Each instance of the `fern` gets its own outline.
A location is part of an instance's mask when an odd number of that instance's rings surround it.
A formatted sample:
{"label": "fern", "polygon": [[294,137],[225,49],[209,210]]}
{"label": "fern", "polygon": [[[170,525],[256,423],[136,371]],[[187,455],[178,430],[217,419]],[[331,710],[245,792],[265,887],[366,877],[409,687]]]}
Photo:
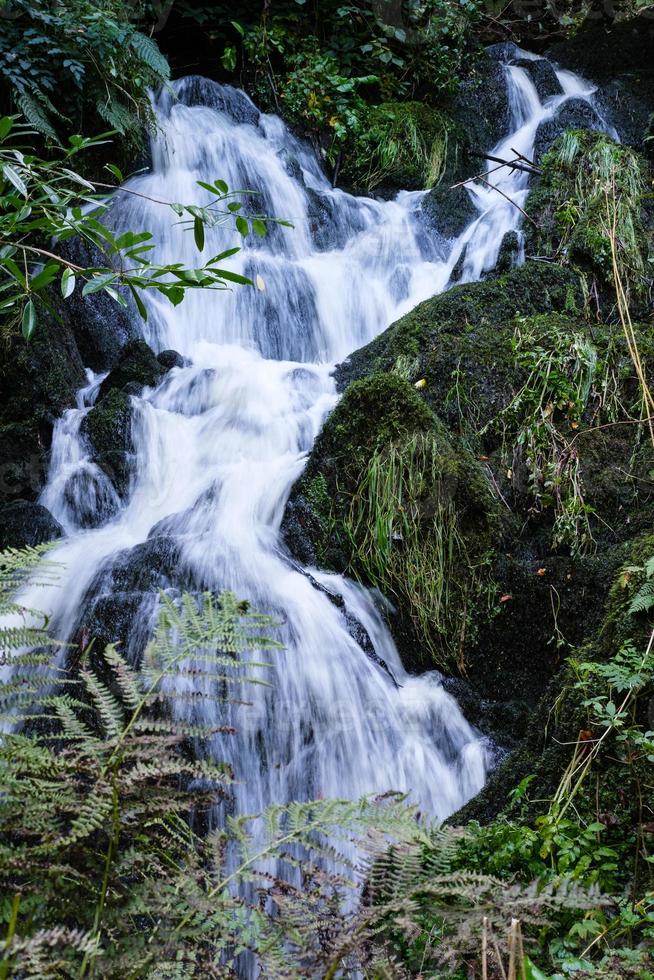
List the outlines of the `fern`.
{"label": "fern", "polygon": [[170,68],[167,61],[153,40],[140,32],[135,32],[130,36],[129,43],[136,53],[141,62],[148,66],[154,73],[162,79],[169,79],[170,75]]}

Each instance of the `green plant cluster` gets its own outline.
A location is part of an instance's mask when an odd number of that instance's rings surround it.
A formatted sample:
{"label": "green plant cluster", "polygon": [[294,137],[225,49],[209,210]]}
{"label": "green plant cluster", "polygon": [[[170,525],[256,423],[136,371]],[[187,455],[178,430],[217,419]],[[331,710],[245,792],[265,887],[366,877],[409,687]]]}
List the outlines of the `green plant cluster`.
{"label": "green plant cluster", "polygon": [[446,165],[451,121],[443,114],[421,102],[402,102],[384,103],[365,112],[363,124],[357,128],[353,141],[345,156],[342,173],[343,177],[369,193],[386,182],[409,189],[431,188],[441,180]]}
{"label": "green plant cluster", "polygon": [[5,0],[0,7],[0,78],[6,96],[40,134],[54,140],[63,133],[96,126],[98,119],[104,128],[115,129],[137,143],[142,142],[144,125],[151,117],[149,90],[165,83],[169,77],[168,62],[147,32],[147,5],[141,2],[131,3],[125,0],[68,0],[64,3],[53,0]]}
{"label": "green plant cluster", "polygon": [[528,211],[537,221],[538,229],[529,233],[539,254],[551,255],[559,260],[575,264],[585,272],[594,305],[600,302],[607,286],[615,290],[612,239],[615,244],[619,274],[625,285],[626,299],[633,303],[644,302],[652,287],[653,278],[651,245],[644,227],[642,210],[645,202],[646,186],[644,162],[634,150],[616,143],[608,135],[587,131],[567,130],[543,159],[543,177],[528,199]]}
{"label": "green plant cluster", "polygon": [[[222,50],[222,66],[230,74],[236,74],[262,107],[284,114],[290,123],[319,143],[332,167],[338,165],[340,152],[349,147],[356,136],[372,126],[374,140],[375,119],[368,121],[369,108],[380,103],[407,102],[420,98],[441,99],[455,92],[467,53],[474,44],[471,33],[483,6],[478,0],[418,0],[393,6],[368,0],[329,0],[319,3],[294,0],[272,5],[245,4],[237,21],[232,10],[218,4],[210,7],[187,0],[177,10],[188,19],[202,25]],[[432,152],[433,135],[419,132],[417,138],[425,144],[427,156]]]}

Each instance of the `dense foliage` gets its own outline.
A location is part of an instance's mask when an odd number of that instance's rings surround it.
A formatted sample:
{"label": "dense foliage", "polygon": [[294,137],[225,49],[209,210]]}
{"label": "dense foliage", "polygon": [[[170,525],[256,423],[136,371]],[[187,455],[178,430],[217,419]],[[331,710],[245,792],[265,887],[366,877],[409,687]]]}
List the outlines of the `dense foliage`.
{"label": "dense foliage", "polygon": [[156,44],[141,28],[147,29],[148,6],[142,2],[131,3],[126,0],[66,0],[3,0],[0,10],[0,80],[5,98],[44,136],[54,139],[66,132],[95,129],[98,124],[114,129],[138,142],[142,140],[144,123],[151,117],[148,89],[164,84],[169,76],[168,63]]}

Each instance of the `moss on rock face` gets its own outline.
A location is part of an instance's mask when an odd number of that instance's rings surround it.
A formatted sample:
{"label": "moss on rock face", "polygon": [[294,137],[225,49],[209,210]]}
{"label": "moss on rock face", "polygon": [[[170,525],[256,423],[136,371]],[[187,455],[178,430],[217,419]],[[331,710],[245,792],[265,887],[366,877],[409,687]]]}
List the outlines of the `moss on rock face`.
{"label": "moss on rock face", "polygon": [[617,143],[605,134],[583,130],[567,130],[556,141],[542,161],[543,174],[529,195],[526,207],[534,222],[526,228],[526,249],[533,254],[554,257],[578,269],[585,275],[587,292],[593,292],[596,304],[604,305],[608,314],[614,302],[612,249],[609,232],[614,226],[620,275],[636,311],[640,302],[647,309],[647,297],[652,284],[647,260],[653,242],[644,210],[646,202],[646,164],[634,150]]}
{"label": "moss on rock face", "polygon": [[355,137],[344,163],[342,174],[344,180],[356,187],[369,192],[380,186],[388,185],[408,189],[419,189],[431,187],[439,181],[448,167],[448,154],[455,152],[457,141],[456,126],[446,115],[421,102],[384,103],[373,108],[368,112],[364,127]]}
{"label": "moss on rock face", "polygon": [[[426,392],[428,400],[433,389],[428,371],[430,364],[437,365],[443,343],[455,352],[461,346],[461,353],[477,354],[483,373],[494,367],[494,348],[500,361],[506,361],[496,342],[495,333],[518,315],[528,315],[550,311],[576,310],[584,304],[579,276],[556,264],[528,263],[496,279],[461,285],[422,303],[365,347],[357,351],[337,368],[336,376],[339,387],[344,388],[349,382],[377,370],[391,370],[400,357],[414,359],[416,380],[424,376],[427,381]],[[435,409],[440,411],[456,365],[456,356],[454,362],[446,361],[445,371],[450,380],[444,392],[436,376],[437,385]],[[500,370],[506,365],[497,363]]]}
{"label": "moss on rock face", "polygon": [[[522,807],[522,819],[532,818],[542,812],[553,795],[573,755],[575,746],[582,732],[597,736],[589,707],[584,704],[586,696],[577,683],[579,674],[576,664],[583,662],[609,663],[628,645],[644,652],[652,627],[651,616],[631,613],[631,604],[645,580],[645,564],[654,554],[654,536],[650,532],[622,546],[609,556],[604,572],[607,582],[604,601],[600,606],[599,595],[593,597],[600,611],[593,624],[588,621],[579,646],[565,651],[566,656],[572,653],[571,661],[562,664],[530,719],[524,742],[490,778],[483,791],[450,819],[457,824],[472,819],[487,822],[500,813],[513,817]],[[628,767],[612,752],[607,752],[594,765],[593,776],[576,799],[576,806],[597,818],[598,813],[613,814],[616,825],[630,826],[638,800],[629,794],[625,779]],[[526,807],[525,800],[512,802],[511,791],[527,776],[531,777],[528,797],[535,802]],[[584,596],[577,596],[579,615],[585,616]],[[647,727],[646,706],[640,705],[641,722]],[[592,694],[596,696],[602,693],[599,685],[595,684]]]}
{"label": "moss on rock face", "polygon": [[[473,611],[482,592],[488,588],[486,553],[497,530],[497,504],[490,491],[483,470],[463,446],[456,444],[413,386],[396,374],[377,373],[352,384],[326,423],[316,443],[306,471],[296,488],[283,527],[288,546],[303,560],[311,554],[323,565],[354,574],[398,601],[396,632],[414,666],[432,663],[453,666],[461,655],[461,635],[473,628]],[[301,540],[309,534],[312,545],[302,550]]]}
{"label": "moss on rock face", "polygon": [[0,503],[22,498],[33,501],[44,483],[47,463],[46,455],[50,444],[53,423],[66,408],[75,406],[75,393],[86,381],[84,367],[77,348],[73,332],[68,322],[58,322],[49,316],[43,316],[30,343],[26,343],[20,335],[1,340],[4,347],[0,361],[0,458],[2,462],[0,473]]}
{"label": "moss on rock face", "polygon": [[92,451],[91,458],[106,474],[120,495],[124,496],[128,491],[134,446],[132,438],[132,417],[131,398],[126,392],[113,388],[91,409],[83,420],[81,430],[90,443]]}

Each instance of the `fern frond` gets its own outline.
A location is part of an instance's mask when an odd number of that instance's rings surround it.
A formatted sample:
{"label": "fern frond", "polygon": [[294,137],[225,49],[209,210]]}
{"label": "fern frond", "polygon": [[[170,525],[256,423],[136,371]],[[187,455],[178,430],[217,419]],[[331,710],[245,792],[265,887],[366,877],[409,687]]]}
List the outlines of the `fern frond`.
{"label": "fern frond", "polygon": [[139,32],[134,32],[129,39],[129,44],[136,54],[140,61],[144,63],[157,76],[159,80],[164,81],[170,79],[170,67],[166,58],[161,52],[155,42],[150,38]]}

